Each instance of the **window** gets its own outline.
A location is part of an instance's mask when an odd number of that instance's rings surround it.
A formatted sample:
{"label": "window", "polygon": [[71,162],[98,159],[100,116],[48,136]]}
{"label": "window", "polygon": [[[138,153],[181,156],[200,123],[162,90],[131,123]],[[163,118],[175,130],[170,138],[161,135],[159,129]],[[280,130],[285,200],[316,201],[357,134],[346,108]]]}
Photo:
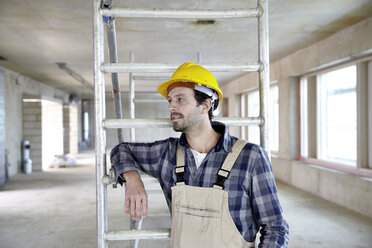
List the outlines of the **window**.
{"label": "window", "polygon": [[357,97],[356,93],[357,77],[357,70],[356,65],[350,66],[304,78],[301,81],[300,90],[301,103],[300,107],[301,115],[301,119],[300,123],[301,127],[301,157],[310,157],[326,161],[355,167],[357,159]]}
{"label": "window", "polygon": [[341,163],[349,165],[356,166],[357,153],[357,129],[356,114],[357,110],[356,103],[356,65],[318,75],[317,85],[318,101],[317,107],[318,111],[318,158],[324,160]]}
{"label": "window", "polygon": [[[278,91],[278,87],[279,86],[275,85],[270,88],[270,93],[269,116],[270,119],[269,124],[269,132],[271,151],[279,151],[279,112]],[[252,117],[256,117],[260,115],[259,96],[259,90],[254,90],[243,94],[241,99],[242,105],[242,116]],[[246,139],[252,143],[260,144],[260,128],[257,126],[242,127],[242,137]]]}

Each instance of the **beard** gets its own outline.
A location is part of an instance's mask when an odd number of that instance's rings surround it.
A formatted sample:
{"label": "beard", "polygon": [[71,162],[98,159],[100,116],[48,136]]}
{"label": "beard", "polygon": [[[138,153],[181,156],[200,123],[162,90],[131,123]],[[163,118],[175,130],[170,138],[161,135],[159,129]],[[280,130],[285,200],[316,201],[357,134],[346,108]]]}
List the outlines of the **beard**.
{"label": "beard", "polygon": [[[188,115],[186,116],[180,113],[173,113],[172,112],[171,117],[173,128],[173,130],[176,132],[181,132],[186,133],[193,130],[196,126],[200,126],[197,124],[200,124],[201,120],[198,115],[194,115],[194,112],[192,115]],[[175,115],[181,118],[174,120],[172,120],[172,117]]]}
{"label": "beard", "polygon": [[[186,123],[184,115],[183,115],[179,113],[173,113],[172,112],[171,117],[173,128],[173,130],[177,132],[184,132],[187,128],[187,123]],[[175,121],[172,119],[174,115],[176,115],[180,117],[180,119],[178,119]]]}

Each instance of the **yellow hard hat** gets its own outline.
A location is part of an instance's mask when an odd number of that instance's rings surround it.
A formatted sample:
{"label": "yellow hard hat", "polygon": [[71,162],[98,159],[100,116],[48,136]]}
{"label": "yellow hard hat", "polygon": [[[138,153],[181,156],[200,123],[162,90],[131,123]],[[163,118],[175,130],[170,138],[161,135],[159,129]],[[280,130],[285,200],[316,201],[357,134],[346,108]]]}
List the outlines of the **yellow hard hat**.
{"label": "yellow hard hat", "polygon": [[196,84],[199,86],[205,86],[212,89],[216,91],[218,95],[218,99],[219,103],[222,100],[223,96],[222,92],[219,87],[216,79],[208,70],[197,64],[189,62],[187,62],[178,67],[169,80],[161,84],[158,88],[159,93],[166,98],[168,97],[167,92],[168,87],[174,83],[179,82],[191,82]]}

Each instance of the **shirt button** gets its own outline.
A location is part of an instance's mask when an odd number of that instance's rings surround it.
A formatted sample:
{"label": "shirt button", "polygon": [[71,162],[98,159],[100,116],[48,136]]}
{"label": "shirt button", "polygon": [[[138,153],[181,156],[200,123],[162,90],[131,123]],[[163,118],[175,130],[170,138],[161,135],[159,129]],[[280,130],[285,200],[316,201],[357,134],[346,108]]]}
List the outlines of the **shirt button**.
{"label": "shirt button", "polygon": [[195,179],[193,180],[194,184],[197,184],[198,182],[199,181]]}

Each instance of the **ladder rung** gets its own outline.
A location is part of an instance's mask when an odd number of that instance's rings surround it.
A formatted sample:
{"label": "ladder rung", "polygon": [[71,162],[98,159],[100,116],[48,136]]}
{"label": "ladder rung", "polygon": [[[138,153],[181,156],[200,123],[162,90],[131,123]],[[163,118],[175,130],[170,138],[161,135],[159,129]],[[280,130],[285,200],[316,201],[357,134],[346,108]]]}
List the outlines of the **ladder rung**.
{"label": "ladder rung", "polygon": [[135,9],[131,8],[113,8],[111,9],[101,9],[100,12],[102,16],[121,17],[144,18],[173,18],[184,19],[188,18],[203,19],[220,19],[243,18],[250,18],[257,17],[261,15],[261,10],[257,8],[238,9],[224,10],[213,10],[209,9],[201,10],[161,9],[153,9],[139,8]]}
{"label": "ladder rung", "polygon": [[156,80],[165,81],[169,80],[169,77],[160,76],[156,77],[158,76],[133,76],[133,79],[136,80],[149,80],[154,81]]}
{"label": "ladder rung", "polygon": [[147,215],[147,217],[170,217],[170,213],[168,212],[149,212]]}
{"label": "ladder rung", "polygon": [[[106,63],[100,66],[103,72],[114,73],[119,73],[140,72],[174,72],[179,66],[179,64],[171,64],[149,63]],[[251,63],[220,63],[202,64],[203,67],[210,71],[217,72],[231,72],[254,71],[260,71],[262,67],[261,63],[253,62]]]}
{"label": "ladder rung", "polygon": [[110,231],[105,234],[105,239],[110,241],[125,240],[147,239],[169,239],[170,237],[170,229],[159,229],[155,230],[140,230],[120,231]]}
{"label": "ladder rung", "polygon": [[[102,126],[105,128],[113,129],[118,128],[167,128],[172,127],[171,119],[167,118],[158,118],[156,119],[110,119],[103,121]],[[226,117],[224,118],[214,118],[214,120],[221,122],[229,126],[247,126],[254,125],[258,126],[262,123],[262,119],[259,117]]]}
{"label": "ladder rung", "polygon": [[134,99],[134,102],[137,103],[167,103],[167,100],[165,99]]}

